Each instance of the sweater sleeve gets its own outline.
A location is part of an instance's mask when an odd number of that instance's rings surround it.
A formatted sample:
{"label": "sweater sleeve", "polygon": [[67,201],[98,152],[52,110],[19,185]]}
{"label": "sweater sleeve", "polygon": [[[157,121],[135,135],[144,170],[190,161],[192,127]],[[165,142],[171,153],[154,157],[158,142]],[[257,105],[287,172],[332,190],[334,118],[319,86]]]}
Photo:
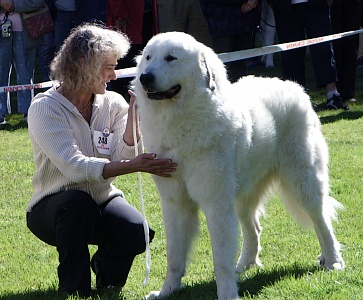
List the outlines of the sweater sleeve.
{"label": "sweater sleeve", "polygon": [[[109,160],[102,158],[97,158],[90,155],[93,150],[92,145],[92,141],[87,123],[80,120],[77,124],[77,117],[71,114],[69,115],[57,105],[41,100],[33,102],[29,109],[28,116],[28,121],[29,133],[35,149],[37,148],[38,156],[43,158],[37,163],[48,164],[46,169],[55,171],[57,169],[67,178],[71,181],[79,183],[90,181],[106,182],[102,175],[104,164]],[[73,119],[72,124],[70,119]]]}
{"label": "sweater sleeve", "polygon": [[[127,160],[135,158],[135,146],[131,146],[127,145],[123,138],[126,126],[128,115],[128,105],[126,101],[116,93],[116,101],[114,102],[115,108],[111,110],[116,113],[115,114],[113,128],[113,132],[117,138],[115,142],[114,150],[111,157],[111,160]],[[138,149],[138,153],[142,153],[142,144],[140,139],[137,144]]]}

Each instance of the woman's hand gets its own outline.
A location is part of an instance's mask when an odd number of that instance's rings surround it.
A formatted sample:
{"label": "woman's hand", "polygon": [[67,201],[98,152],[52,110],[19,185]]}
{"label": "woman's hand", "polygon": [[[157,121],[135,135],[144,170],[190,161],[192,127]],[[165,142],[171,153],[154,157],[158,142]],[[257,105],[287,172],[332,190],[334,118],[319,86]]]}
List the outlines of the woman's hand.
{"label": "woman's hand", "polygon": [[103,176],[105,179],[118,176],[136,172],[144,172],[152,174],[163,177],[170,178],[172,173],[176,171],[177,164],[172,162],[172,160],[168,158],[157,158],[156,154],[152,153],[143,153],[131,160],[125,161],[112,161],[105,164],[103,172]]}
{"label": "woman's hand", "polygon": [[152,174],[163,177],[167,177],[170,178],[172,173],[176,171],[177,164],[172,162],[172,160],[168,158],[157,158],[155,153],[144,153],[129,161],[128,163],[132,164],[134,169],[139,172],[144,172]]}
{"label": "woman's hand", "polygon": [[128,92],[130,96],[130,101],[129,106],[130,104],[129,111],[130,113],[130,109],[132,109],[135,104],[136,106],[136,95],[133,90],[128,90]]}
{"label": "woman's hand", "polygon": [[258,0],[249,0],[241,6],[241,9],[242,13],[245,13],[249,12],[257,6],[258,2]]}
{"label": "woman's hand", "polygon": [[119,18],[115,21],[115,27],[120,30],[124,33],[126,33],[126,28],[128,23],[129,23],[127,19],[123,19]]}
{"label": "woman's hand", "polygon": [[0,3],[1,8],[5,11],[8,12],[13,12],[15,10],[15,6],[13,1],[11,0],[1,0]]}

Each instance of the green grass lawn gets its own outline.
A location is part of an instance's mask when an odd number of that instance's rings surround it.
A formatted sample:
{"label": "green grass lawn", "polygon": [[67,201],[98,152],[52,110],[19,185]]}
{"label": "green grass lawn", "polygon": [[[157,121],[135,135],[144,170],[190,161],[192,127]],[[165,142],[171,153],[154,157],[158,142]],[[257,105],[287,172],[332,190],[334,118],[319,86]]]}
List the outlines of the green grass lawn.
{"label": "green grass lawn", "polygon": [[[357,94],[358,104],[350,105],[351,111],[327,111],[323,109],[326,91],[315,89],[312,77],[308,92],[317,106],[324,133],[330,148],[330,161],[331,195],[341,202],[346,208],[339,213],[339,220],[334,225],[337,237],[343,246],[342,254],[347,266],[344,271],[327,271],[319,268],[315,260],[320,251],[317,238],[312,231],[300,228],[285,211],[278,199],[272,198],[267,207],[267,215],[261,219],[263,229],[261,241],[262,245],[261,259],[264,265],[261,269],[254,268],[239,276],[239,295],[244,299],[363,299],[363,241],[362,218],[363,194],[363,158],[362,154],[363,134],[363,69],[358,69]],[[0,300],[67,299],[57,294],[57,253],[54,247],[49,246],[39,240],[25,227],[25,207],[32,193],[31,180],[34,170],[31,147],[25,122],[20,122],[21,116],[15,114],[10,116],[9,125],[0,130],[0,261]],[[93,291],[92,299],[141,299],[152,290],[160,290],[166,271],[165,237],[158,193],[149,175],[143,173],[142,178],[146,212],[149,222],[156,233],[151,249],[153,263],[148,286],[142,284],[145,274],[145,255],[140,255],[136,259],[126,284],[121,294],[111,291],[101,294]],[[185,287],[178,293],[168,298],[183,300],[197,299],[210,300],[216,298],[216,291],[210,242],[204,217],[201,213],[202,224],[200,235],[196,242],[183,283]],[[123,190],[128,200],[140,209],[137,174],[131,174],[117,179],[115,184]],[[253,73],[274,76],[280,73],[278,65],[274,70],[267,71],[261,68],[252,69]],[[95,248],[91,245],[90,250],[94,252]]]}

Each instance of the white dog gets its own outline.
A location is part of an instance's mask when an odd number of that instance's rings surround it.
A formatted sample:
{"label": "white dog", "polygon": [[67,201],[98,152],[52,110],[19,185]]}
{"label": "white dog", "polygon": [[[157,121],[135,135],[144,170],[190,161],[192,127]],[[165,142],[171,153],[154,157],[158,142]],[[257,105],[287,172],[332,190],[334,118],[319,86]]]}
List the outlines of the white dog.
{"label": "white dog", "polygon": [[[298,220],[313,225],[321,245],[320,264],[328,269],[342,269],[345,265],[340,253],[340,245],[333,232],[332,221],[335,217],[335,208],[342,206],[328,194],[328,149],[320,128],[319,119],[313,110],[308,96],[298,84],[273,78],[246,77],[232,85],[227,79],[224,65],[212,50],[185,33],[170,32],[157,35],[151,39],[138,59],[137,74],[134,83],[140,115],[141,128],[147,151],[157,153],[159,157],[167,157],[178,163],[177,171],[170,178],[154,177],[161,197],[167,244],[167,275],[161,291],[156,293],[160,298],[180,289],[181,279],[185,272],[188,254],[192,241],[198,230],[198,208],[202,209],[206,215],[212,246],[218,299],[239,299],[235,271],[242,272],[253,265],[260,265],[259,257],[261,228],[259,222],[259,216],[265,199],[271,187],[279,187],[281,198],[286,206]],[[244,240],[241,254],[235,270],[235,259],[238,240],[238,218],[241,226]]]}

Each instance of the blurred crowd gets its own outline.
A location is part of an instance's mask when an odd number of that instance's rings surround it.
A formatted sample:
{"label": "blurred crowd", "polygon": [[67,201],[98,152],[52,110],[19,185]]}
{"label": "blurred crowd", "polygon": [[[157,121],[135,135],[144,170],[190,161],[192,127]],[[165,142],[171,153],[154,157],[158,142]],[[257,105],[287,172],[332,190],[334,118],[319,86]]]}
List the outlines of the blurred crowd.
{"label": "blurred crowd", "polygon": [[[131,43],[131,48],[127,56],[118,62],[117,68],[135,67],[134,58],[143,48],[151,37],[159,32],[176,31],[187,32],[218,53],[242,50],[256,47],[258,35],[277,33],[277,41],[282,43],[360,29],[363,25],[363,0],[198,0],[45,0],[54,21],[54,30],[36,38],[30,38],[24,19],[24,13],[35,11],[43,6],[44,0],[0,0],[0,19],[2,31],[0,38],[0,86],[10,86],[12,70],[15,70],[17,85],[33,83],[35,68],[39,66],[42,81],[49,81],[49,66],[56,52],[60,50],[65,39],[76,26],[85,22],[94,22],[121,31],[127,35]],[[356,68],[363,66],[363,41],[362,34],[348,37],[311,46],[308,52],[311,57],[317,86],[327,88],[326,106],[330,109],[349,109],[348,103],[356,102]],[[307,47],[281,52],[282,78],[296,81],[302,85],[306,85],[305,62]],[[233,82],[248,74],[250,65],[256,64],[255,60],[240,60],[226,64],[229,78]],[[17,113],[24,115],[24,121],[27,121],[27,112],[33,95],[31,90],[17,92]],[[129,96],[127,92],[131,79],[116,79],[108,85],[108,89],[118,92],[128,101]],[[10,93],[0,93],[0,124],[6,124],[6,115],[11,113]],[[270,16],[267,22],[263,8],[270,10]],[[266,28],[266,24],[273,29],[262,33],[260,28]]]}

